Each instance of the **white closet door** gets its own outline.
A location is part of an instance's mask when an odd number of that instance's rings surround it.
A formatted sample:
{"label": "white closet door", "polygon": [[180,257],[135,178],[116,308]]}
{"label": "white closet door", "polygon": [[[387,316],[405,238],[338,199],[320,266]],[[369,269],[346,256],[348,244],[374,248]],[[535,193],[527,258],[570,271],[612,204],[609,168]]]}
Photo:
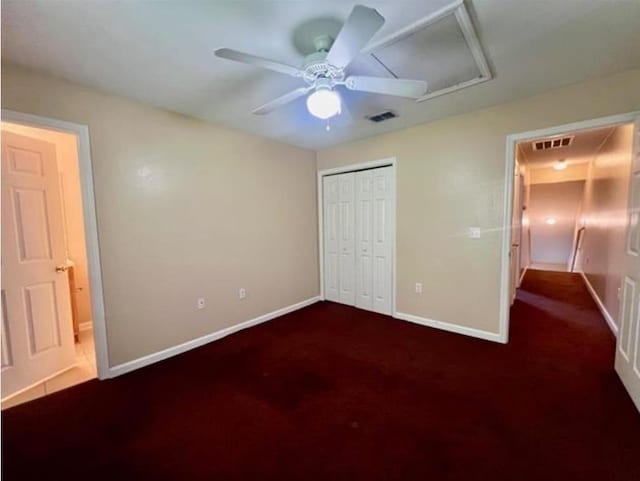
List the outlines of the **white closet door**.
{"label": "white closet door", "polygon": [[324,233],[324,295],[327,300],[338,302],[340,300],[339,291],[339,188],[338,175],[323,177],[323,203],[324,223],[323,227]]}
{"label": "white closet door", "polygon": [[373,233],[372,237],[373,249],[373,311],[392,315],[392,299],[393,281],[392,277],[393,227],[395,213],[393,209],[394,190],[393,167],[385,167],[371,170],[372,180],[372,223]]}
{"label": "white closet door", "polygon": [[356,224],[356,307],[364,309],[373,310],[373,244],[372,240],[373,232],[373,188],[372,184],[373,174],[372,170],[356,172],[356,214],[355,218]]}
{"label": "white closet door", "polygon": [[339,278],[339,302],[351,305],[355,305],[355,233],[354,207],[355,201],[355,173],[338,174],[339,198],[339,260],[338,264]]}
{"label": "white closet door", "polygon": [[324,290],[326,299],[390,315],[392,311],[392,285],[393,213],[394,186],[393,171],[391,166],[323,177],[324,279]]}

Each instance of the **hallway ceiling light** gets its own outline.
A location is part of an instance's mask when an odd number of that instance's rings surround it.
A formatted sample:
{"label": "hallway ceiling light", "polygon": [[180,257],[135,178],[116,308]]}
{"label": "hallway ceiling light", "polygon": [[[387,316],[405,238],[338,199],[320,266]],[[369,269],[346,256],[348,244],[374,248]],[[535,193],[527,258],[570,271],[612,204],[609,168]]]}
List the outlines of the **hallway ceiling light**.
{"label": "hallway ceiling light", "polygon": [[553,225],[557,223],[557,219],[554,217],[548,217],[545,219],[545,223],[549,225]]}
{"label": "hallway ceiling light", "polygon": [[567,166],[566,161],[565,159],[561,159],[554,163],[553,168],[558,171],[560,171],[566,169]]}

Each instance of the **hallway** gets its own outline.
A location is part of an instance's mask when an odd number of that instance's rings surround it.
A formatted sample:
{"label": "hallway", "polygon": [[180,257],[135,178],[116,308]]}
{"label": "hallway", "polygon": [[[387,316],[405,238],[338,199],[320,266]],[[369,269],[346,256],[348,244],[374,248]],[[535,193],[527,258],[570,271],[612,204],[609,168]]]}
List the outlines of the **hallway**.
{"label": "hallway", "polygon": [[3,412],[4,448],[3,479],[42,479],[54,468],[77,480],[92,472],[93,479],[228,480],[336,479],[361,480],[528,480],[633,481],[640,479],[640,416],[613,369],[614,338],[577,274],[529,270],[513,307],[510,344],[503,345],[428,328],[332,302],[321,302],[167,360],[108,381],[93,380]]}
{"label": "hallway", "polygon": [[547,388],[554,386],[565,389],[572,385],[576,395],[580,397],[588,393],[592,396],[598,394],[603,388],[602,395],[606,395],[608,383],[619,383],[613,368],[615,349],[615,337],[606,323],[584,284],[580,274],[528,269],[511,311],[510,343],[520,346],[536,364],[536,376],[549,382]]}

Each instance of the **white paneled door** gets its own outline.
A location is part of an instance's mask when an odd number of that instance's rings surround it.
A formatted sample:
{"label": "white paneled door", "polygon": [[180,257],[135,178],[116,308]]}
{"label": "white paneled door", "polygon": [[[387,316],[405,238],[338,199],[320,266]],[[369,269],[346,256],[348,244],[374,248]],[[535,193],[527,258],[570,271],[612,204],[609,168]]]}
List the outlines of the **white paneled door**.
{"label": "white paneled door", "polygon": [[324,267],[324,290],[325,298],[330,301],[339,302],[339,216],[339,203],[338,176],[328,176],[323,178],[323,212],[324,216],[323,223]]}
{"label": "white paneled door", "polygon": [[348,173],[323,177],[324,247],[324,287],[326,299],[386,314],[392,314],[393,276],[393,218],[394,184],[392,167],[383,167]]}
{"label": "white paneled door", "polygon": [[2,273],[2,398],[10,395],[72,366],[76,360],[70,308],[62,211],[59,189],[55,145],[3,131],[2,136]]}
{"label": "white paneled door", "polygon": [[640,118],[635,121],[632,167],[630,179],[629,202],[626,255],[621,293],[620,320],[620,330],[617,341],[615,368],[637,407],[640,411]]}
{"label": "white paneled door", "polygon": [[355,244],[355,218],[354,214],[355,194],[355,173],[348,173],[338,176],[339,196],[339,264],[338,268],[339,274],[339,302],[352,305],[355,305],[355,254],[354,250]]}
{"label": "white paneled door", "polygon": [[356,242],[356,307],[369,310],[373,310],[373,270],[374,262],[373,223],[374,219],[373,212],[374,199],[373,190],[373,169],[361,171],[356,173]]}

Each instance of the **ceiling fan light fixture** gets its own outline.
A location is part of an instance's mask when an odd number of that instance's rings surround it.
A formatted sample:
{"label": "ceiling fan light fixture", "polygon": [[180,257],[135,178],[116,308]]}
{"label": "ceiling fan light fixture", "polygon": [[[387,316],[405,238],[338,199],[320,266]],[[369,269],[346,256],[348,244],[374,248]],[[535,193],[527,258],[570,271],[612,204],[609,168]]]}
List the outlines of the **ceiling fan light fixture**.
{"label": "ceiling fan light fixture", "polygon": [[328,88],[318,88],[308,96],[306,103],[308,111],[317,118],[325,120],[341,113],[341,99],[339,94],[335,91]]}

